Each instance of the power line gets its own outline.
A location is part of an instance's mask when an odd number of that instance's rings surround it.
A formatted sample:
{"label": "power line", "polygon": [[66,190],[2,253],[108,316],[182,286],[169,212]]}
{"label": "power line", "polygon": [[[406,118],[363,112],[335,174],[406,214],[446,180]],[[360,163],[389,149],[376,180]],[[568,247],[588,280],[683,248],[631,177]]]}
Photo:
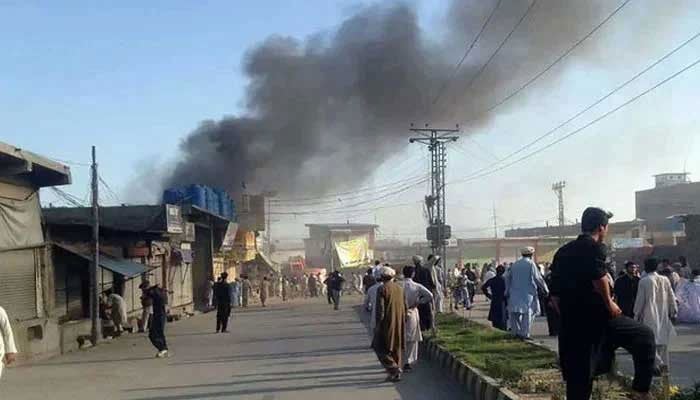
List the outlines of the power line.
{"label": "power line", "polygon": [[99,182],[107,189],[109,195],[112,199],[118,203],[121,203],[119,198],[118,196],[111,188],[103,178],[101,175],[98,175]]}
{"label": "power line", "polygon": [[426,177],[413,184],[409,185],[397,190],[375,198],[369,200],[363,201],[343,207],[338,207],[316,210],[305,211],[291,212],[284,212],[276,213],[276,215],[297,215],[318,214],[341,210],[347,210],[347,212],[351,212],[353,208],[363,205],[382,200],[394,195],[404,192],[427,181],[430,179]]}
{"label": "power line", "polygon": [[518,29],[534,7],[537,4],[538,0],[532,0],[532,1],[525,12],[520,18],[513,28],[508,34],[501,42],[496,49],[487,60],[476,73],[472,77],[469,81],[466,86],[466,90],[470,90],[473,84],[481,75],[496,57],[500,51]]}
{"label": "power line", "polygon": [[463,124],[466,124],[475,120],[481,115],[488,113],[492,111],[508,101],[527,88],[548,72],[556,65],[569,56],[572,52],[596,33],[628,4],[633,0],[624,0],[617,8],[585,35],[577,41],[562,54],[545,68],[530,79],[527,82],[505,97],[491,106],[483,110],[476,113],[476,115]]}
{"label": "power line", "polygon": [[498,0],[496,4],[482,25],[480,30],[467,48],[464,54],[455,67],[452,73],[452,75],[445,79],[442,85],[439,89],[436,95],[431,102],[431,106],[433,106],[437,103],[444,93],[450,81],[452,81],[457,75],[462,65],[480,38],[493,17],[500,6],[502,0]]}
{"label": "power line", "polygon": [[425,174],[408,179],[395,182],[390,185],[383,186],[371,192],[345,197],[339,197],[331,199],[312,201],[294,202],[290,201],[278,202],[271,200],[272,203],[277,207],[308,207],[329,204],[336,204],[358,199],[365,198],[368,196],[375,196],[395,189],[398,185],[411,184],[429,177]]}
{"label": "power line", "polygon": [[[680,75],[700,63],[700,59],[697,60],[661,81],[650,88],[635,96],[618,106],[587,123],[581,127],[572,131],[560,138],[513,161],[497,168],[480,174],[476,173],[470,176],[449,183],[447,184],[458,183],[462,183],[474,180],[485,176],[490,175],[531,157],[553,146],[586,129],[646,95]],[[542,136],[533,142],[523,147],[523,149],[530,147],[536,142],[540,141],[544,137],[550,133]],[[495,163],[497,164],[506,159],[505,158]],[[522,149],[515,152],[519,153]],[[700,32],[699,34],[694,37],[700,36]]]}
{"label": "power line", "polygon": [[[327,201],[333,202],[337,200],[337,197],[350,194],[354,195],[360,193],[370,191],[374,192],[380,189],[388,187],[400,185],[425,176],[423,175],[412,175],[424,167],[420,164],[409,177],[385,184],[370,186],[342,192],[332,193],[314,197],[298,198],[276,198],[271,200],[275,203],[279,203],[292,202],[297,203],[307,201],[316,201],[324,199],[330,199]],[[422,157],[416,160],[421,162]]]}

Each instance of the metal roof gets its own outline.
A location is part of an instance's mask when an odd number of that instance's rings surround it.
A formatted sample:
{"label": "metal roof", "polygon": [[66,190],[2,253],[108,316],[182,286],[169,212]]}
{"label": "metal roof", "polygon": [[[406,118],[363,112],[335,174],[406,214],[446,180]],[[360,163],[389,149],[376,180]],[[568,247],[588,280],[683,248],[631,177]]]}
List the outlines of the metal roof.
{"label": "metal roof", "polygon": [[[150,270],[143,264],[133,262],[126,259],[116,258],[101,252],[100,251],[99,263],[100,267],[121,275],[127,278],[132,278],[140,275]],[[92,255],[84,253],[72,246],[60,243],[54,243],[54,245],[80,257],[88,261],[92,261]]]}
{"label": "metal roof", "polygon": [[0,142],[0,165],[2,168],[3,176],[18,178],[29,182],[36,187],[42,187],[71,184],[71,172],[68,166],[6,143]]}
{"label": "metal roof", "polygon": [[[164,205],[138,205],[134,206],[120,206],[100,207],[100,227],[119,231],[142,232],[167,232],[167,227],[165,209]],[[42,212],[45,222],[50,225],[75,225],[92,226],[92,209],[89,207],[56,207],[54,208],[43,208]]]}

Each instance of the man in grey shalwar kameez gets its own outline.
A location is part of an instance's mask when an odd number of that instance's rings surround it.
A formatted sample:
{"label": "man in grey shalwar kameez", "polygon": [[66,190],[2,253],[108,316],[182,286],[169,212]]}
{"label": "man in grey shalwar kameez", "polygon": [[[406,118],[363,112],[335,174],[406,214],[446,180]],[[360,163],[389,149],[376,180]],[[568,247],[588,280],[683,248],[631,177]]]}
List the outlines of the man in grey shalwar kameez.
{"label": "man in grey shalwar kameez", "polygon": [[403,286],[406,303],[405,345],[405,360],[404,371],[411,370],[413,365],[417,362],[419,344],[422,340],[422,334],[420,328],[420,316],[417,308],[419,304],[427,304],[433,301],[433,296],[431,292],[422,285],[413,281],[413,277],[416,269],[412,266],[406,266],[403,270],[404,279]]}
{"label": "man in grey shalwar kameez", "polygon": [[537,266],[532,259],[535,251],[533,247],[526,247],[521,250],[522,258],[515,263],[508,271],[506,275],[506,288],[508,299],[509,323],[512,331],[518,338],[529,338],[531,334],[531,326],[534,319],[540,312],[538,293],[538,288],[547,296],[549,292],[547,286]]}

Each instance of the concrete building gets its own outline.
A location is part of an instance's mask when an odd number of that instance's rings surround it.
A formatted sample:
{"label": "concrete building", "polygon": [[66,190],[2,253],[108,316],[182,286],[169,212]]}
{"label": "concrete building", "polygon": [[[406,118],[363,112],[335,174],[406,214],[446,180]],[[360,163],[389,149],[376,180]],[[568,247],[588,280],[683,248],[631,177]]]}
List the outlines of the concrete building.
{"label": "concrete building", "polygon": [[311,268],[323,268],[332,271],[340,268],[341,261],[337,253],[336,246],[340,243],[346,242],[357,239],[367,241],[368,251],[364,256],[366,262],[365,265],[369,265],[374,257],[375,239],[375,231],[378,226],[373,224],[341,224],[307,224],[306,226],[309,230],[309,238],[304,239],[305,249],[306,267]]}
{"label": "concrete building", "polygon": [[20,361],[59,353],[57,321],[54,316],[53,285],[53,266],[50,256],[50,246],[45,238],[41,223],[40,188],[71,183],[71,173],[68,167],[35,154],[0,142],[0,304],[6,309],[10,319],[19,351]]}
{"label": "concrete building", "polygon": [[700,214],[700,182],[690,182],[687,177],[687,174],[663,174],[656,176],[656,187],[651,189],[639,191],[635,193],[636,213],[637,219],[643,219],[656,226],[662,227],[669,217],[688,214]]}

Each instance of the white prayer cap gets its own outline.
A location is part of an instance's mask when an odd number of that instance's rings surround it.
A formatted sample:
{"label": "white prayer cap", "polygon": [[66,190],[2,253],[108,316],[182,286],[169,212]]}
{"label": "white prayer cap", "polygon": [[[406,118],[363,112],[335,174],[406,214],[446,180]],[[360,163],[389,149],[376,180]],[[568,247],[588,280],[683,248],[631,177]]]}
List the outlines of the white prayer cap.
{"label": "white prayer cap", "polygon": [[524,256],[532,255],[535,253],[535,249],[534,248],[530,246],[526,246],[526,247],[521,248],[521,254]]}
{"label": "white prayer cap", "polygon": [[396,274],[395,270],[389,267],[382,267],[380,270],[380,276],[392,277],[393,278]]}
{"label": "white prayer cap", "polygon": [[423,262],[423,257],[419,255],[414,255],[412,258],[412,259],[414,263],[418,263],[422,264]]}

